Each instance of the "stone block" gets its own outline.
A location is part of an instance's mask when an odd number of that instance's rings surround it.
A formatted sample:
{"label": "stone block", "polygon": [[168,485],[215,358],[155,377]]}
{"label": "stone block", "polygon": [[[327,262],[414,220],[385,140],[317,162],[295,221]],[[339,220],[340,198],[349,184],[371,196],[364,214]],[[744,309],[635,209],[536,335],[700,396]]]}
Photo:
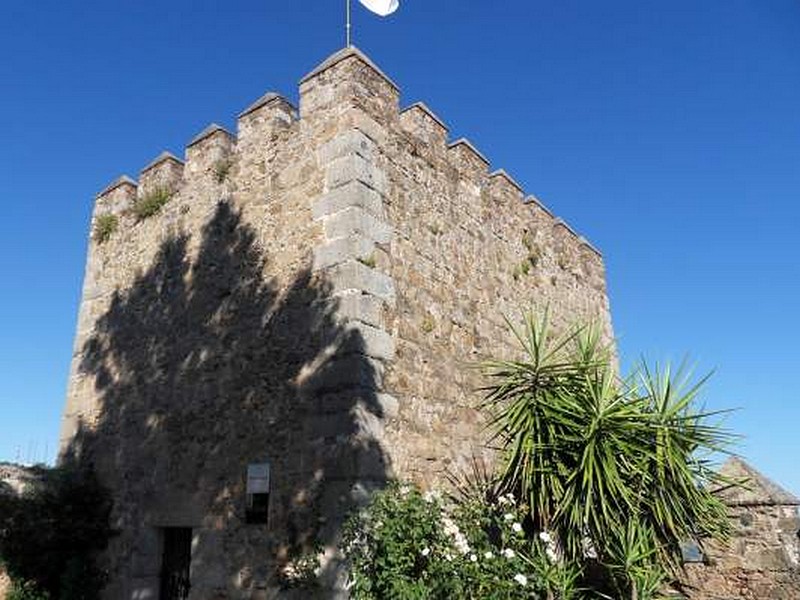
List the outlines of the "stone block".
{"label": "stone block", "polygon": [[356,129],[349,129],[333,138],[321,146],[318,152],[318,156],[320,164],[327,164],[339,158],[354,155],[358,155],[368,161],[372,161],[377,151],[375,142],[362,132]]}
{"label": "stone block", "polygon": [[391,305],[395,303],[395,289],[393,279],[387,275],[356,261],[350,261],[332,267],[326,271],[333,293],[355,290],[361,291],[376,296]]}
{"label": "stone block", "polygon": [[382,195],[360,181],[352,181],[325,194],[315,201],[312,206],[313,215],[315,219],[321,219],[349,207],[358,207],[378,219],[385,219],[385,214]]}
{"label": "stone block", "polygon": [[380,328],[383,324],[383,320],[382,315],[384,303],[381,299],[371,295],[350,291],[334,297],[336,304],[336,312],[338,316],[344,319],[360,321]]}
{"label": "stone block", "polygon": [[314,259],[313,268],[316,270],[323,269],[353,259],[369,259],[373,254],[375,250],[375,242],[371,239],[362,235],[355,234],[336,239],[314,249]]}
{"label": "stone block", "polygon": [[387,192],[387,181],[385,172],[373,163],[358,155],[353,154],[335,159],[329,163],[326,174],[326,183],[329,190],[334,189],[355,180],[360,181],[381,194]]}
{"label": "stone block", "polygon": [[395,345],[394,340],[391,335],[382,329],[377,328],[359,321],[354,321],[347,324],[346,329],[347,340],[341,349],[345,352],[353,351],[362,353],[370,357],[386,361],[393,360],[395,353]]}
{"label": "stone block", "polygon": [[348,389],[359,389],[376,390],[382,387],[384,368],[381,362],[360,354],[349,354],[351,355],[337,356],[332,358],[316,368],[313,372],[305,376],[299,386],[300,393],[307,396],[324,392],[330,392]]}
{"label": "stone block", "polygon": [[332,240],[356,235],[371,239],[378,244],[386,245],[392,242],[393,234],[393,228],[388,224],[377,219],[359,207],[349,207],[327,217],[323,220],[324,228],[327,239]]}

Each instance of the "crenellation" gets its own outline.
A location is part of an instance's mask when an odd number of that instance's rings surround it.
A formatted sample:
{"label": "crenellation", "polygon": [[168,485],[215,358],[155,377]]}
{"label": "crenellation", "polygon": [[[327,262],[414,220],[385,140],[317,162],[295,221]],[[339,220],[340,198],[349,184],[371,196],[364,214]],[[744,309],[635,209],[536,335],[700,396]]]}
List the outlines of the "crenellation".
{"label": "crenellation", "polygon": [[186,148],[186,164],[185,169],[187,177],[195,178],[205,173],[213,172],[217,178],[221,178],[222,170],[230,167],[231,158],[236,142],[235,135],[216,123],[212,123],[190,141]]}
{"label": "crenellation", "polygon": [[[460,138],[447,146],[448,167],[453,169],[458,176],[454,183],[458,190],[458,195],[462,197],[468,206],[467,210],[481,212],[478,208],[474,206],[474,201],[479,200],[488,176],[489,161],[466,138]],[[482,219],[479,215],[477,218]]]}
{"label": "crenellation", "polygon": [[504,169],[499,169],[489,174],[488,179],[490,191],[497,198],[503,200],[512,200],[516,202],[521,202],[524,197],[524,190]]}
{"label": "crenellation", "polygon": [[118,215],[123,213],[131,207],[137,196],[138,183],[127,175],[123,175],[108,186],[96,196],[95,209],[95,214],[113,214]]}
{"label": "crenellation", "polygon": [[404,109],[400,113],[400,124],[402,128],[409,132],[431,149],[446,147],[449,131],[447,126],[424,102],[417,102]]}
{"label": "crenellation", "polygon": [[531,206],[531,207],[535,206],[536,207],[554,219],[556,218],[554,214],[538,197],[533,194],[528,194],[524,199],[524,203]]}
{"label": "crenellation", "polygon": [[[300,85],[300,113],[303,119],[321,115],[326,118],[345,119],[352,108],[364,113],[381,125],[396,122],[399,118],[399,88],[367,57],[355,47],[348,47],[334,54],[301,80]],[[327,114],[328,109],[336,107],[334,114]]]}
{"label": "crenellation", "polygon": [[587,248],[593,253],[598,256],[602,258],[602,252],[587,239],[583,236],[578,235],[578,240],[582,247]]}
{"label": "crenellation", "polygon": [[268,92],[261,97],[239,114],[237,122],[238,137],[240,141],[246,141],[252,138],[258,139],[278,129],[290,127],[297,118],[297,110],[291,102],[281,95],[274,92]]}
{"label": "crenellation", "polygon": [[179,188],[183,180],[184,162],[170,152],[164,151],[155,159],[142,169],[139,179],[139,198],[157,189],[163,189],[174,191]]}

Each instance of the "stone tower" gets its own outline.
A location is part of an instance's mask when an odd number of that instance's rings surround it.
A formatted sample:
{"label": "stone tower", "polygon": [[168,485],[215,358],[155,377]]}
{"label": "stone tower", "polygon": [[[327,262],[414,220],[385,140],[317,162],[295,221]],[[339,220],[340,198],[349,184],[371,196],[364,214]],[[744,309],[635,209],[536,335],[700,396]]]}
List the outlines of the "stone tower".
{"label": "stone tower", "polygon": [[449,142],[447,125],[421,102],[399,110],[399,88],[359,50],[350,47],[331,56],[299,82],[299,111],[282,96],[269,92],[239,115],[235,135],[213,124],[188,143],[184,160],[165,152],[142,170],[137,181],[123,176],[97,196],[61,439],[62,455],[92,461],[115,497],[114,524],[120,532],[108,550],[109,598],[266,598],[277,592],[279,567],[314,543],[333,546],[345,511],[393,476],[431,486],[485,454],[481,415],[475,410],[477,375],[469,366],[479,359],[515,352],[502,317],[532,305],[549,306],[556,323],[596,317],[612,335],[601,254],[500,169],[490,172],[488,160],[465,138]]}

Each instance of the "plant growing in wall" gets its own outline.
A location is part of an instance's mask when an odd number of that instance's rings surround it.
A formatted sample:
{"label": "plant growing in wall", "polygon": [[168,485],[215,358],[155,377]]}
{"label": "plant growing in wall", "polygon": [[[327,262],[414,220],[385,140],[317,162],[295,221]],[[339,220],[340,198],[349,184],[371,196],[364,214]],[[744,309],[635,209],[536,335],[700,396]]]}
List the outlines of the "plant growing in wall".
{"label": "plant growing in wall", "polygon": [[119,221],[117,216],[112,214],[104,214],[98,216],[95,222],[93,235],[97,243],[101,244],[105,242],[115,233],[118,228]]}
{"label": "plant growing in wall", "polygon": [[214,165],[213,170],[215,181],[220,184],[226,181],[229,177],[232,166],[232,161],[229,159],[219,159]]}
{"label": "plant growing in wall", "polygon": [[137,220],[143,220],[160,212],[163,207],[167,204],[174,194],[173,190],[167,187],[157,187],[136,201],[133,206],[132,211]]}

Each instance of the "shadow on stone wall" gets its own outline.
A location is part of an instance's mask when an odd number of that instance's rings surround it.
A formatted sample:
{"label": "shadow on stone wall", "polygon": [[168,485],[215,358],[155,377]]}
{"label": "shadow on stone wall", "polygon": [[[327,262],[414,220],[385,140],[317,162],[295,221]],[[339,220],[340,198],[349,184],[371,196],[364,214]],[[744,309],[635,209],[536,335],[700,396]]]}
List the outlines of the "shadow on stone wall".
{"label": "shadow on stone wall", "polygon": [[[363,353],[361,334],[334,319],[337,303],[328,285],[306,269],[296,273],[288,288],[270,279],[270,258],[258,248],[255,232],[228,203],[220,202],[201,234],[199,253],[192,259],[187,235],[175,235],[163,242],[149,271],[137,276],[131,288],[117,292],[84,347],[79,371],[90,377],[101,400],[94,424],[83,422],[64,456],[94,465],[115,496],[114,526],[121,533],[112,542],[108,565],[113,578],[109,593],[126,598],[136,586],[151,585],[160,568],[158,527],[193,527],[197,536],[192,556],[194,596],[223,598],[237,590],[253,590],[276,586],[276,572],[291,558],[315,545],[336,543],[343,514],[369,490],[383,485],[389,467],[375,433],[383,416],[376,392],[379,374]],[[267,461],[271,463],[272,485],[269,526],[244,524],[247,464]]]}

